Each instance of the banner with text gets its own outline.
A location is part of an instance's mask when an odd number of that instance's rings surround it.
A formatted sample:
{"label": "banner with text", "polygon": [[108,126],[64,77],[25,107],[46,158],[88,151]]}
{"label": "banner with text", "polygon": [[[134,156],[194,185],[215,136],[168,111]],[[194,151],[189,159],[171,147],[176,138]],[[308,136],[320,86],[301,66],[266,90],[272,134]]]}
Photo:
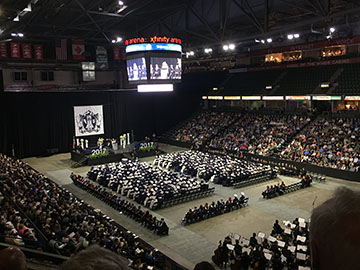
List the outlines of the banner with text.
{"label": "banner with text", "polygon": [[96,105],[92,106],[74,106],[75,133],[76,137],[96,135],[104,134],[103,108],[103,105]]}
{"label": "banner with text", "polygon": [[108,65],[107,52],[105,48],[101,46],[97,46],[96,49],[96,65],[97,69],[102,70],[106,70],[108,69]]}
{"label": "banner with text", "polygon": [[0,44],[0,58],[7,58],[7,43],[3,42],[1,43]]}
{"label": "banner with text", "polygon": [[34,47],[34,59],[37,60],[43,60],[44,56],[43,58],[43,46],[40,44],[35,44],[33,45]]}
{"label": "banner with text", "polygon": [[22,54],[24,59],[31,59],[32,57],[32,51],[31,44],[29,43],[22,43]]}
{"label": "banner with text", "polygon": [[20,44],[18,43],[13,42],[11,43],[10,44],[10,51],[11,49],[10,53],[12,58],[20,58]]}

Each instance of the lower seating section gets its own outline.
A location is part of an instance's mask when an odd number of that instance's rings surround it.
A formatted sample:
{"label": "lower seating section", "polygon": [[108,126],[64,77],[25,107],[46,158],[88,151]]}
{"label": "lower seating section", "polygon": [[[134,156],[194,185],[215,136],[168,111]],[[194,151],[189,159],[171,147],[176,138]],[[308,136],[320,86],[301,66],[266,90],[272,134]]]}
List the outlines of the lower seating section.
{"label": "lower seating section", "polygon": [[204,111],[188,121],[182,126],[173,132],[175,135],[175,140],[180,141],[194,143],[201,145],[224,128],[231,124],[235,120],[238,118],[239,114],[230,112],[220,112]]}
{"label": "lower seating section", "polygon": [[338,85],[333,92],[333,94],[344,95],[360,95],[360,80],[359,76],[360,72],[360,64],[356,63],[358,64],[351,64],[343,65],[343,70],[338,79],[337,80]]}
{"label": "lower seating section", "polygon": [[230,198],[225,202],[222,200],[216,202],[215,204],[214,200],[211,204],[207,203],[198,207],[194,207],[194,209],[189,209],[185,216],[182,220],[182,224],[187,225],[194,223],[199,222],[203,220],[230,212],[241,208],[246,206],[248,202],[249,198],[246,198],[243,193],[242,193],[239,199],[236,194],[235,198]]}
{"label": "lower seating section", "polygon": [[292,223],[289,221],[284,221],[285,228],[282,228],[277,219],[275,222],[271,233],[267,238],[264,232],[253,233],[250,239],[239,235],[235,233],[232,233],[220,242],[212,257],[213,262],[220,267],[225,268],[230,264],[230,270],[245,269],[273,269],[279,270],[286,269],[295,269],[310,270],[311,261],[310,260],[310,252],[308,222],[301,218],[297,218]]}
{"label": "lower seating section", "polygon": [[158,156],[153,162],[153,166],[157,166],[164,169],[173,170],[177,172],[199,178],[207,182],[211,180],[216,184],[221,184],[224,186],[240,186],[249,181],[254,179],[265,181],[275,177],[276,173],[272,170],[270,166],[265,166],[260,163],[251,162],[243,159],[238,159],[232,158],[226,155],[222,156],[214,154],[197,151],[184,151],[180,152],[175,152],[170,154]]}
{"label": "lower seating section", "polygon": [[209,190],[208,184],[193,177],[187,175],[183,175],[176,172],[169,172],[152,166],[146,163],[141,163],[137,161],[126,160],[125,162],[113,163],[92,168],[88,173],[89,179],[98,182],[101,186],[108,187],[115,192],[132,199],[141,204],[152,209],[160,208],[164,205],[172,204],[179,200],[194,199],[207,195],[214,191]]}
{"label": "lower seating section", "polygon": [[263,198],[270,199],[279,196],[296,191],[300,189],[302,189],[306,187],[310,187],[312,180],[312,179],[310,175],[305,175],[300,182],[292,184],[286,186],[283,181],[281,184],[280,184],[272,186],[267,186],[266,190],[262,193]]}
{"label": "lower seating section", "polygon": [[[0,174],[6,174],[0,181],[0,186],[3,196],[11,198],[12,203],[16,203],[19,207],[27,216],[32,223],[37,225],[48,240],[47,244],[45,248],[49,251],[63,255],[69,256],[85,248],[89,245],[96,244],[111,250],[131,260],[133,264],[141,262],[153,267],[153,269],[164,269],[166,264],[172,263],[175,265],[172,261],[143,241],[136,235],[121,226],[105,215],[99,210],[93,208],[85,202],[80,200],[65,189],[57,185],[43,175],[39,173],[26,164],[20,161],[12,159],[4,155],[0,154]],[[14,216],[13,218],[21,221],[21,217]],[[20,230],[25,229],[18,226]]]}
{"label": "lower seating section", "polygon": [[237,122],[213,138],[209,143],[209,147],[216,149],[221,149],[229,151],[246,151],[253,154],[264,155],[270,155],[281,150],[285,143],[295,135],[302,128],[312,120],[307,115],[285,114],[273,114],[251,113],[247,113]]}
{"label": "lower seating section", "polygon": [[70,177],[74,183],[74,184],[93,195],[104,202],[109,205],[113,208],[123,213],[136,221],[150,230],[160,235],[168,235],[169,229],[164,219],[159,220],[148,211],[142,209],[139,205],[138,207],[133,203],[122,199],[111,192],[108,191],[104,188],[98,185],[94,185],[88,180],[80,176],[78,176],[72,173]]}
{"label": "lower seating section", "polygon": [[315,121],[313,122],[296,137],[279,155],[280,158],[294,160],[292,161],[306,162],[320,166],[356,172],[360,170],[360,137],[359,133],[360,125],[360,118],[336,118],[320,117]]}

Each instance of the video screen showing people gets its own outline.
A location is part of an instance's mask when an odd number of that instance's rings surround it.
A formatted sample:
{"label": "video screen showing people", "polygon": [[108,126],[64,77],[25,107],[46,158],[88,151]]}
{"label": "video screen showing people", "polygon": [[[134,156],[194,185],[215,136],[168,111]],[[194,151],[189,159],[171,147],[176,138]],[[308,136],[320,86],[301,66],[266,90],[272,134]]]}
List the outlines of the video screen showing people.
{"label": "video screen showing people", "polygon": [[152,57],[150,63],[150,79],[155,80],[180,80],[181,78],[182,73],[181,64],[181,58],[166,58]]}
{"label": "video screen showing people", "polygon": [[127,67],[128,77],[129,81],[136,81],[143,80],[147,80],[147,77],[146,62],[144,57],[142,58],[131,59],[127,60]]}

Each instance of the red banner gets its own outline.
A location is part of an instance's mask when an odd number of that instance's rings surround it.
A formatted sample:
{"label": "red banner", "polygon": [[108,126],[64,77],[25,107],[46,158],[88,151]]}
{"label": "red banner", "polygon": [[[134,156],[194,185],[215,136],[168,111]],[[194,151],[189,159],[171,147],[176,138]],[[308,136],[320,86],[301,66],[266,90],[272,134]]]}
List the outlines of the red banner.
{"label": "red banner", "polygon": [[0,44],[0,58],[7,58],[7,43],[3,42],[1,43]]}
{"label": "red banner", "polygon": [[35,44],[33,45],[34,47],[34,59],[37,60],[43,60],[43,46],[40,44]]}
{"label": "red banner", "polygon": [[351,59],[328,60],[316,62],[300,63],[294,63],[283,65],[285,64],[279,65],[269,66],[257,67],[247,68],[247,71],[258,71],[269,70],[278,69],[295,68],[308,67],[319,66],[330,65],[345,64],[360,63],[360,58],[349,58]]}
{"label": "red banner", "polygon": [[275,53],[279,53],[289,51],[301,50],[303,51],[307,50],[318,49],[330,46],[343,45],[359,44],[360,42],[360,36],[356,37],[350,38],[340,38],[342,39],[324,41],[305,44],[302,44],[287,46],[278,47],[266,49],[253,51],[248,53],[247,56],[257,56]]}
{"label": "red banner", "polygon": [[114,60],[120,60],[121,58],[120,52],[120,48],[118,47],[113,47],[113,52]]}
{"label": "red banner", "polygon": [[86,59],[85,54],[85,44],[83,40],[73,40],[72,43],[72,51],[73,59],[76,60],[84,60]]}
{"label": "red banner", "polygon": [[14,58],[20,58],[20,44],[18,43],[11,42],[13,43],[10,43],[11,52],[9,53],[11,53],[11,57]]}
{"label": "red banner", "polygon": [[32,53],[31,44],[29,43],[22,43],[22,54],[24,59],[31,59],[32,57]]}

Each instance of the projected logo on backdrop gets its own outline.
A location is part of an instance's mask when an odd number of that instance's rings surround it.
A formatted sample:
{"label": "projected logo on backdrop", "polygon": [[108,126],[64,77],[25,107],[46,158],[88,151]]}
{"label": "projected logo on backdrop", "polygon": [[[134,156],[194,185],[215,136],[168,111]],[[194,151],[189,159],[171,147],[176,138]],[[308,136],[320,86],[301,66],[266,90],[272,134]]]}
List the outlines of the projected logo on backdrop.
{"label": "projected logo on backdrop", "polygon": [[90,106],[74,107],[75,132],[75,136],[84,136],[104,134],[103,119],[103,110],[102,105],[98,106]]}

